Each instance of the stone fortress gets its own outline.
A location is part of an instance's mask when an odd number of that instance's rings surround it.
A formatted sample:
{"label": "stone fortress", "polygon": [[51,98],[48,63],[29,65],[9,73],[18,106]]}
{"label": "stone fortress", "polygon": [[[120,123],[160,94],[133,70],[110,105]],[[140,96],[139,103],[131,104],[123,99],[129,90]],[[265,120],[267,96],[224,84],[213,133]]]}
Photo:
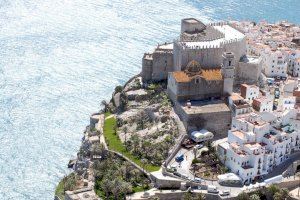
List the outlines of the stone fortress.
{"label": "stone fortress", "polygon": [[226,135],[231,123],[231,112],[227,104],[227,97],[231,95],[236,85],[242,83],[257,84],[258,82],[261,70],[261,62],[260,57],[247,56],[246,40],[246,36],[232,25],[230,23],[224,22],[205,24],[198,20],[193,18],[189,18],[181,20],[181,32],[179,38],[170,43],[158,45],[154,52],[144,54],[142,64],[142,79],[144,83],[167,81],[168,85],[167,88],[168,94],[175,106],[176,111],[184,123],[188,131],[205,128],[212,132],[218,137],[223,137]]}
{"label": "stone fortress", "polygon": [[257,82],[261,69],[261,60],[257,57],[247,56],[246,41],[245,35],[229,23],[225,22],[213,23],[206,25],[194,18],[188,18],[181,21],[181,33],[179,39],[173,41],[173,43],[167,43],[157,46],[153,53],[148,53],[144,54],[142,68],[142,76],[144,82],[153,81],[158,81],[167,80],[169,72],[184,70],[190,61],[195,60],[204,68],[219,68],[223,61],[222,53],[226,52],[230,52],[234,54],[235,60],[235,83],[242,83],[253,84]]}

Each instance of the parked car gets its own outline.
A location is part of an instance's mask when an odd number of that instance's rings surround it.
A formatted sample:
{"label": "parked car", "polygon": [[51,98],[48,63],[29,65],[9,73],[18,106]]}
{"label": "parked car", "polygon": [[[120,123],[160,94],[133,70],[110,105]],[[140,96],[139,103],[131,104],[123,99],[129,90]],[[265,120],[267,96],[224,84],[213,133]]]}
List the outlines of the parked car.
{"label": "parked car", "polygon": [[172,173],[176,176],[179,176],[180,178],[181,174],[180,173],[176,171],[177,172]]}
{"label": "parked car", "polygon": [[185,155],[182,154],[178,155],[175,159],[176,162],[182,162],[184,160],[184,156]]}
{"label": "parked car", "polygon": [[189,149],[193,147],[194,145],[194,141],[193,141],[189,139],[185,139],[181,145],[183,148]]}
{"label": "parked car", "polygon": [[220,196],[229,196],[230,195],[230,191],[228,190],[224,190],[220,192]]}
{"label": "parked car", "polygon": [[275,98],[278,99],[279,99],[280,95],[280,93],[279,88],[275,88]]}
{"label": "parked car", "polygon": [[199,186],[192,186],[191,189],[194,190],[198,190],[199,188]]}
{"label": "parked car", "polygon": [[216,186],[214,185],[208,185],[207,190],[208,193],[219,193],[219,192]]}
{"label": "parked car", "polygon": [[204,145],[202,144],[197,144],[195,147],[198,149],[200,149],[204,147]]}
{"label": "parked car", "polygon": [[185,179],[189,179],[187,175],[185,174],[181,174],[181,177]]}
{"label": "parked car", "polygon": [[202,181],[202,179],[200,178],[196,178],[195,177],[194,182],[201,183]]}

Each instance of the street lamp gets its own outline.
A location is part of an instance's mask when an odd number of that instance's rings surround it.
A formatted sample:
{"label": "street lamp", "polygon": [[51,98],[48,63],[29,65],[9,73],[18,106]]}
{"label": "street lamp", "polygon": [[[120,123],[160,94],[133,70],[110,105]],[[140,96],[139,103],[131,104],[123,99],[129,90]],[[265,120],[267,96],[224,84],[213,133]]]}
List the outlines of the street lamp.
{"label": "street lamp", "polygon": [[299,198],[300,186],[300,174],[299,173],[295,174],[297,175],[299,180],[298,191],[298,196]]}

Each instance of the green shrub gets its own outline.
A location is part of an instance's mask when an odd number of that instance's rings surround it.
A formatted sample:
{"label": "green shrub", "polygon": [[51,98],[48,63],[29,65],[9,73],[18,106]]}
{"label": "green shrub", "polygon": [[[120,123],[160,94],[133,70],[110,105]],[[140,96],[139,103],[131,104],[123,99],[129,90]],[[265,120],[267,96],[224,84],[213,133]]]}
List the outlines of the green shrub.
{"label": "green shrub", "polygon": [[116,86],[115,89],[115,93],[117,93],[122,92],[123,88],[123,87],[119,85],[120,86]]}

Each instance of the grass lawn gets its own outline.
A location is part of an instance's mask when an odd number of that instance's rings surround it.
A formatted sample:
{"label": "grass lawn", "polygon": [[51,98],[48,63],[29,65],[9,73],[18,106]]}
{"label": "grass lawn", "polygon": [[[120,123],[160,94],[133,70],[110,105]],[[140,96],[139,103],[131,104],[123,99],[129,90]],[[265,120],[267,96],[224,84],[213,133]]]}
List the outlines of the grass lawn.
{"label": "grass lawn", "polygon": [[107,117],[111,115],[111,113],[110,112],[106,112],[105,115],[105,117]]}
{"label": "grass lawn", "polygon": [[66,199],[64,197],[64,183],[63,179],[62,179],[57,186],[55,191],[55,195],[57,196],[62,200]]}
{"label": "grass lawn", "polygon": [[[104,135],[109,149],[116,151],[123,154],[128,158],[130,159],[138,165],[142,167],[143,167],[141,160],[131,154],[131,153],[126,150],[123,144],[116,133],[115,132],[114,127],[116,127],[116,121],[115,117],[112,117],[108,119],[105,119],[104,126],[103,131],[104,129]],[[150,172],[156,171],[160,169],[160,166],[158,166],[147,164],[145,167],[146,170]],[[106,115],[104,116],[108,116],[110,115]]]}
{"label": "grass lawn", "polygon": [[140,192],[144,191],[145,189],[141,186],[137,186],[132,188],[133,192],[133,193]]}

